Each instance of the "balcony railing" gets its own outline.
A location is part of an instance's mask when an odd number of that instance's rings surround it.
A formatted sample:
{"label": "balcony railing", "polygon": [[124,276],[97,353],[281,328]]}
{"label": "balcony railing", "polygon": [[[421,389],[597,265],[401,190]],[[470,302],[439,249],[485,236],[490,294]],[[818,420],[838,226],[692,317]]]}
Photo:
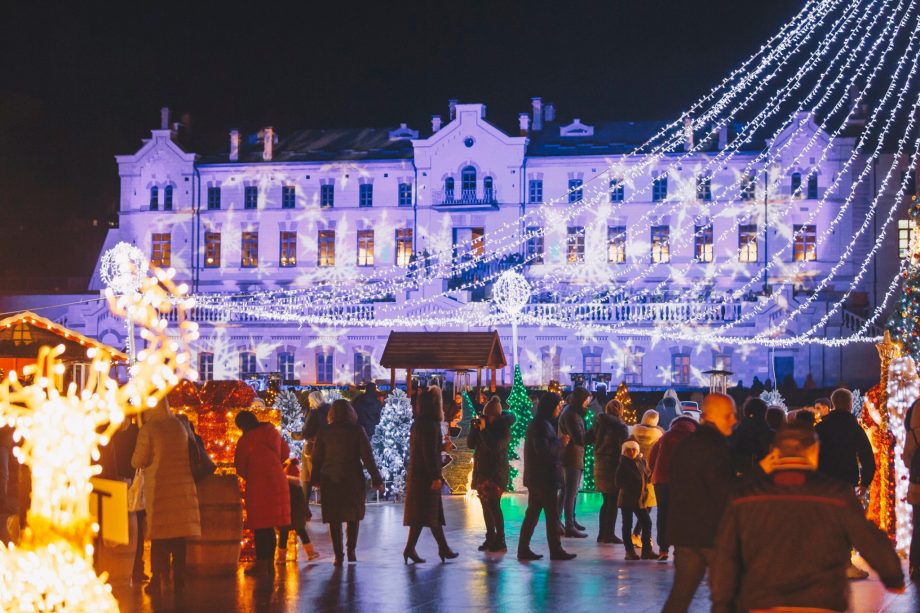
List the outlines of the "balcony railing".
{"label": "balcony railing", "polygon": [[432,205],[496,205],[497,201],[494,189],[484,189],[481,194],[476,190],[437,190],[432,192]]}
{"label": "balcony railing", "polygon": [[596,303],[568,304],[564,303],[529,304],[524,307],[525,315],[541,318],[598,322],[665,323],[676,323],[692,321],[702,323],[718,323],[735,321],[741,317],[743,305],[739,302],[687,302],[675,303],[663,302],[659,303],[636,304]]}

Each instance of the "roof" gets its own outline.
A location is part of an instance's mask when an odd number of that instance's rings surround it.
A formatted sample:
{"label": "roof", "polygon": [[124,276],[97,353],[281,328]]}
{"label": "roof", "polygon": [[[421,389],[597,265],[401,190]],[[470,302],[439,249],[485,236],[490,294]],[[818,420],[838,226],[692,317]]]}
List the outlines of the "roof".
{"label": "roof", "polygon": [[452,370],[490,368],[503,368],[507,364],[499,336],[495,330],[491,332],[391,332],[380,360],[381,367],[387,368],[434,369]]}
{"label": "roof", "polygon": [[106,352],[116,361],[127,362],[129,357],[120,351],[91,338],[74,331],[30,311],[24,311],[16,315],[0,320],[0,356],[13,357],[33,357],[37,355],[39,347],[65,344],[65,355],[72,357],[85,355],[86,349],[93,348]]}

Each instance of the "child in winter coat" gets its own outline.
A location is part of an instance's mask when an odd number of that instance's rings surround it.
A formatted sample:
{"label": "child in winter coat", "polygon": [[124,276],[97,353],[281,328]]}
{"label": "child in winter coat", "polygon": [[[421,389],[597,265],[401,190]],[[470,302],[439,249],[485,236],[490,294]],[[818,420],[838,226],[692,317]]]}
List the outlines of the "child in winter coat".
{"label": "child in winter coat", "polygon": [[286,562],[287,545],[290,532],[294,532],[301,541],[303,550],[309,562],[321,556],[314,548],[306,528],[307,516],[307,503],[300,479],[300,473],[296,460],[291,460],[287,463],[286,470],[290,497],[291,519],[291,524],[279,528],[279,534],[278,549],[276,555],[276,563],[282,564]]}
{"label": "child in winter coat", "polygon": [[622,453],[615,477],[617,487],[619,488],[618,505],[622,512],[622,537],[626,551],[625,560],[630,561],[640,559],[630,538],[633,526],[633,517],[635,514],[641,533],[642,552],[641,559],[657,559],[651,544],[651,521],[647,501],[649,485],[650,471],[645,459],[641,454],[639,444],[634,438],[630,437],[622,446]]}

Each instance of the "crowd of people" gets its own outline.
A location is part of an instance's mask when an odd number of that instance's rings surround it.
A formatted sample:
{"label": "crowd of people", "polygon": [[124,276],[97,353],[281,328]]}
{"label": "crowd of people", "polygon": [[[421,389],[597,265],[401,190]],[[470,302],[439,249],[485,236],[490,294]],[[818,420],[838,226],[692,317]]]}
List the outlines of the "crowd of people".
{"label": "crowd of people", "polygon": [[[587,445],[594,445],[593,483],[602,497],[596,539],[599,546],[622,545],[625,561],[652,560],[667,564],[673,552],[673,581],[664,611],[686,611],[707,572],[713,611],[741,611],[782,608],[846,611],[849,580],[866,576],[850,559],[857,550],[890,591],[905,589],[899,558],[887,536],[867,519],[860,501],[877,469],[869,440],[853,413],[851,392],[840,388],[812,410],[771,418],[775,412],[758,397],[748,398],[739,412],[731,396],[715,393],[706,396],[699,411],[683,412],[674,397],[667,397],[632,427],[624,422],[621,402],[577,386],[566,398],[549,390],[538,397],[523,443],[523,479],[528,501],[517,542],[516,558],[525,563],[543,558],[530,545],[542,514],[550,560],[571,560],[577,556],[564,548],[566,540],[588,538],[586,527],[577,520]],[[319,489],[322,522],[328,525],[334,565],[356,561],[360,521],[364,520],[368,473],[373,489],[385,489],[370,444],[383,406],[372,383],[352,403],[342,398],[329,404],[318,391],[309,396],[303,432],[304,450],[299,469],[278,429],[243,410],[235,418],[242,435],[235,448],[235,470],[243,481],[247,526],[254,534],[256,558],[246,575],[271,576],[277,559],[282,561],[291,532],[299,539],[309,561],[319,557],[306,530],[311,492]],[[140,540],[151,539],[151,577],[144,576],[143,548],[139,546],[132,576],[154,594],[171,578],[178,593],[185,585],[187,540],[202,535],[196,481],[211,472],[191,424],[162,401],[139,421],[126,423],[102,453],[103,475],[133,481],[129,496],[138,514]],[[442,563],[460,555],[447,544],[442,498],[446,413],[441,389],[433,386],[421,389],[414,399],[403,520],[408,530],[403,562],[424,564],[415,547],[425,527],[431,532]],[[470,424],[466,443],[475,455],[471,483],[480,500],[486,532],[479,551],[503,554],[509,550],[501,501],[510,481],[509,449],[515,417],[497,396],[486,398]],[[920,515],[920,399],[907,414],[904,461],[911,471],[910,500],[917,522]],[[910,579],[920,579],[920,538],[910,550]],[[16,488],[5,464],[0,462],[3,487]],[[11,449],[11,438],[0,430],[0,451]],[[585,418],[600,406],[592,421]]]}

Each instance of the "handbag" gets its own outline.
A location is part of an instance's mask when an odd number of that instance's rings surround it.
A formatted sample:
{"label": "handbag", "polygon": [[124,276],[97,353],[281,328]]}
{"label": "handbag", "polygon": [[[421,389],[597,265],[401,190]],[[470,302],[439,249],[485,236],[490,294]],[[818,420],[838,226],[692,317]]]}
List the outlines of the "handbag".
{"label": "handbag", "polygon": [[216,470],[216,466],[205,449],[203,442],[199,437],[194,436],[189,439],[189,457],[192,476],[196,483],[213,474]]}
{"label": "handbag", "polygon": [[136,469],[135,475],[128,488],[127,496],[128,500],[128,512],[136,512],[145,510],[144,479],[144,474],[142,469]]}

